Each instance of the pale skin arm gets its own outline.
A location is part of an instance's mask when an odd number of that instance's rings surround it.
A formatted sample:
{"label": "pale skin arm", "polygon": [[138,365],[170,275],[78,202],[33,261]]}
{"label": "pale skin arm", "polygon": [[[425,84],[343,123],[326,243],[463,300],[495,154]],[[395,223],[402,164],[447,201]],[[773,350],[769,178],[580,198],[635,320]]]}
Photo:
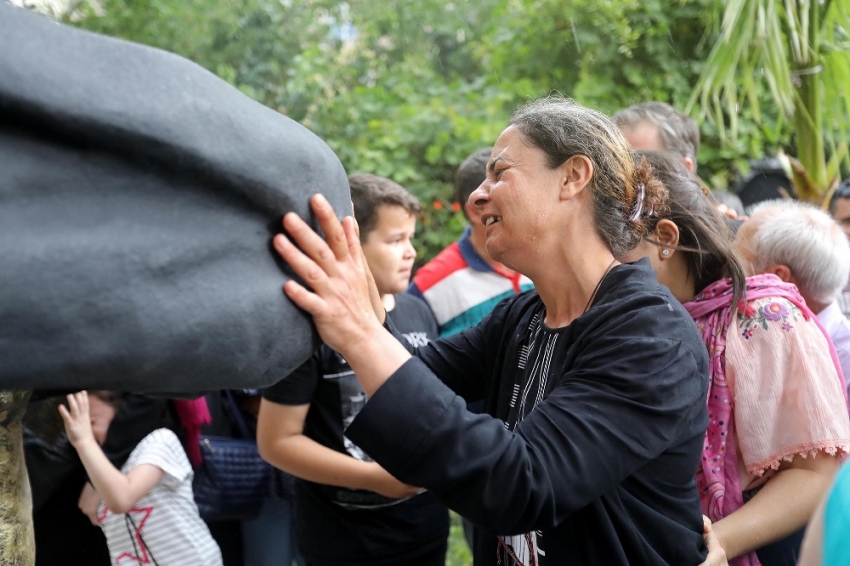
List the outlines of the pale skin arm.
{"label": "pale skin arm", "polygon": [[420,489],[404,484],[396,479],[375,462],[363,462],[324,446],[304,435],[303,428],[310,405],[288,406],[262,399],[260,406],[257,433],[258,447],[262,457],[276,467],[296,477],[321,484],[372,491],[391,498],[409,497],[419,493]]}
{"label": "pale skin arm", "polygon": [[59,411],[63,419],[69,440],[77,451],[93,486],[111,512],[119,514],[126,513],[161,480],[164,473],[160,468],[150,464],[143,464],[135,467],[125,476],[108,459],[95,439],[91,427],[88,397],[85,391],[67,396],[68,408],[60,406]]}
{"label": "pale skin arm", "polygon": [[86,482],[81,492],[78,502],[78,507],[89,519],[92,524],[96,526],[98,525],[97,516],[97,510],[102,499],[90,482]]}
{"label": "pale skin arm", "polygon": [[783,463],[778,473],[768,481],[754,497],[741,508],[712,525],[728,557],[736,557],[786,537],[806,525],[819,502],[831,484],[839,466],[838,458],[821,452],[814,458],[797,457],[791,462]]}

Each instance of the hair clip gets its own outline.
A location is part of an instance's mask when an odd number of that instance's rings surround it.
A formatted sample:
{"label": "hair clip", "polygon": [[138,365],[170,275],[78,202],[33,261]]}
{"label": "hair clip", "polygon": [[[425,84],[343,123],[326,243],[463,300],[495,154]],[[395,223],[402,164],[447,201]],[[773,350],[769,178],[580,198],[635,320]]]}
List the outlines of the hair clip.
{"label": "hair clip", "polygon": [[630,220],[634,222],[640,221],[644,203],[645,195],[645,185],[641,182],[638,186],[638,194],[635,200],[635,208]]}

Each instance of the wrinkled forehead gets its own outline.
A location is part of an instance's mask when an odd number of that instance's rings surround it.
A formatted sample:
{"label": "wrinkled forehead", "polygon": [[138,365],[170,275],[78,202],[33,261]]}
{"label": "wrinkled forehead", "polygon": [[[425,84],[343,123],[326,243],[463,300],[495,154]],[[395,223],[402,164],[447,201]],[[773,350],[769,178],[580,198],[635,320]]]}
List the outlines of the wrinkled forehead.
{"label": "wrinkled forehead", "polygon": [[633,125],[621,125],[620,129],[633,151],[662,151],[666,149],[659,129],[657,125],[645,120]]}

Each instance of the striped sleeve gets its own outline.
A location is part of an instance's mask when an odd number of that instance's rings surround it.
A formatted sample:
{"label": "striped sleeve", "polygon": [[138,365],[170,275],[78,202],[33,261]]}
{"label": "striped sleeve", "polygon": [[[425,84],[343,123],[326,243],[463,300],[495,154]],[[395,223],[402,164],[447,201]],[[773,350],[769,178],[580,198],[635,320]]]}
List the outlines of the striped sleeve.
{"label": "striped sleeve", "polygon": [[163,428],[154,431],[144,438],[134,450],[129,459],[126,467],[128,470],[142,464],[150,464],[159,468],[166,474],[162,481],[166,486],[175,488],[192,475],[192,469],[185,452],[178,438],[173,431]]}

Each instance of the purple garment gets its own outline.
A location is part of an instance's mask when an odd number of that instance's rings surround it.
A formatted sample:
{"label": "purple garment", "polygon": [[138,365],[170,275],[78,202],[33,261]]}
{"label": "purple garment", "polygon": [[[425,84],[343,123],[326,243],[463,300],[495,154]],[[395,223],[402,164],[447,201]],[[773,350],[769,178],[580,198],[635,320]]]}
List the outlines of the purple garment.
{"label": "purple garment", "polygon": [[[834,344],[845,379],[850,375],[850,341],[850,324],[841,309],[837,300],[816,315]],[[850,386],[848,386],[848,397],[850,397]]]}

